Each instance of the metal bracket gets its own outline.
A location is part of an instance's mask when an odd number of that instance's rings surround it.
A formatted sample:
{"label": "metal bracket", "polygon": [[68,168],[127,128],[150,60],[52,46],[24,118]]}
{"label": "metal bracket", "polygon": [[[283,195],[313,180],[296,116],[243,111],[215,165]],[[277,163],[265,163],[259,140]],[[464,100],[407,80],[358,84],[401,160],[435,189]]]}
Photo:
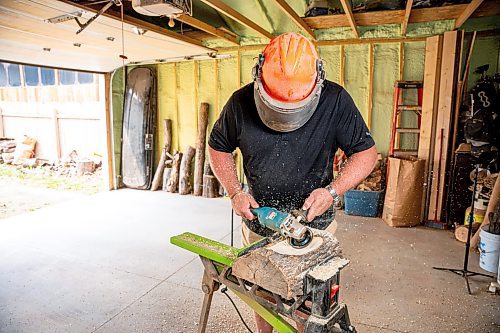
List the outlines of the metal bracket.
{"label": "metal bracket", "polygon": [[109,1],[101,10],[88,20],[84,23],[83,23],[79,21],[78,17],[74,17],[75,21],[76,21],[80,28],[76,33],[77,34],[81,33],[84,29],[85,29],[96,19],[105,12],[113,5],[121,6],[122,5],[121,0],[109,0]]}

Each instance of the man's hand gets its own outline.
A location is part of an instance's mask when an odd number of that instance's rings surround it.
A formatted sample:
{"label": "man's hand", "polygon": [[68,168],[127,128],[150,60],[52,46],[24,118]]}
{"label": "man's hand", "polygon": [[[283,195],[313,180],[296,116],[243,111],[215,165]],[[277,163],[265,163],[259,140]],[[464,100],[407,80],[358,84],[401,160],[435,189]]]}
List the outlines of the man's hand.
{"label": "man's hand", "polygon": [[255,219],[255,217],[250,210],[250,208],[258,208],[259,204],[255,200],[252,195],[246,192],[241,191],[234,195],[231,201],[233,209],[237,215],[245,218],[249,220]]}
{"label": "man's hand", "polygon": [[307,219],[310,223],[315,217],[322,215],[333,203],[333,198],[327,189],[323,188],[320,188],[313,190],[309,196],[305,201],[303,205],[302,209],[308,210]]}

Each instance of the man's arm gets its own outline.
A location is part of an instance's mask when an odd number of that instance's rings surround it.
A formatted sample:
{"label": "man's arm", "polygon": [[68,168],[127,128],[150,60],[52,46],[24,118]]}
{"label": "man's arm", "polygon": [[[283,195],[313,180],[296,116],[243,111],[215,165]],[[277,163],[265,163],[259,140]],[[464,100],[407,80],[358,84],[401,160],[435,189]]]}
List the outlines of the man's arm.
{"label": "man's arm", "polygon": [[[342,195],[350,189],[362,182],[372,171],[377,161],[377,151],[374,145],[372,147],[363,151],[351,155],[347,160],[346,164],[341,171],[338,176],[331,184],[331,185],[339,196]],[[316,217],[324,213],[333,203],[333,199],[327,189],[323,188],[319,188],[314,190],[304,202],[303,209],[308,210],[307,218],[310,222]]]}
{"label": "man's arm", "polygon": [[220,152],[210,147],[208,149],[209,158],[212,170],[217,178],[228,193],[231,200],[232,206],[236,214],[251,220],[256,217],[251,213],[250,208],[257,208],[259,206],[253,197],[249,194],[241,190],[241,186],[237,178],[235,162],[231,153]]}

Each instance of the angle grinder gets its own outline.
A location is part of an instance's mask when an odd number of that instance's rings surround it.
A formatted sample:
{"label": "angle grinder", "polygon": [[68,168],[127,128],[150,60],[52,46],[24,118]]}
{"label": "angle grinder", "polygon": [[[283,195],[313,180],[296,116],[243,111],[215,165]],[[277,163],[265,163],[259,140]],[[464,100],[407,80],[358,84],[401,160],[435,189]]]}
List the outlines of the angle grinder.
{"label": "angle grinder", "polygon": [[274,208],[268,207],[258,207],[260,208],[251,209],[252,213],[257,216],[259,222],[262,226],[278,232],[286,238],[289,245],[295,248],[304,248],[312,241],[313,237],[312,231],[301,223],[301,221],[307,221],[305,211],[294,210],[290,213],[282,212]]}

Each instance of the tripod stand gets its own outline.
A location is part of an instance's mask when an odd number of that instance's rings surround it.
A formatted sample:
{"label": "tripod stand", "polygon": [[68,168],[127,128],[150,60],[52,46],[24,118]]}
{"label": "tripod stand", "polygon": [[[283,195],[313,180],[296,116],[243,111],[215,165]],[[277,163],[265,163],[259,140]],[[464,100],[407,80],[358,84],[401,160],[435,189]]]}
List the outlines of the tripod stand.
{"label": "tripod stand", "polygon": [[433,267],[433,269],[452,272],[465,278],[468,292],[468,293],[472,295],[468,278],[472,276],[482,276],[489,277],[494,279],[495,277],[493,276],[468,270],[468,266],[470,246],[472,231],[472,226],[474,222],[474,205],[476,193],[478,173],[479,171],[479,164],[475,164],[475,172],[473,190],[472,197],[471,210],[468,216],[468,231],[466,244],[465,249],[465,253],[463,269],[453,268]]}

